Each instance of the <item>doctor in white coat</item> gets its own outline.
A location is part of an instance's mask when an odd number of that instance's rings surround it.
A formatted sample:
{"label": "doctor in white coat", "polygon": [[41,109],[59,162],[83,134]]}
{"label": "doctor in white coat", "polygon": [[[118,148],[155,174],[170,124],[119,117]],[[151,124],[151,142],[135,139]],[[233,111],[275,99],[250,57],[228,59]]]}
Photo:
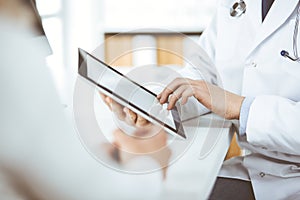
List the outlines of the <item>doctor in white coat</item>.
{"label": "doctor in white coat", "polygon": [[[221,0],[214,18],[211,24],[200,38],[199,44],[208,54],[217,68],[213,69],[203,66],[187,66],[183,73],[187,79],[179,78],[170,83],[158,97],[163,104],[170,95],[169,108],[173,107],[176,101],[181,98],[183,104],[189,98],[193,96],[201,103],[214,112],[228,119],[238,119],[240,125],[238,139],[240,146],[248,151],[247,155],[229,160],[224,163],[219,176],[231,178],[227,180],[241,180],[250,182],[256,199],[300,199],[300,64],[296,49],[300,44],[298,40],[299,36],[296,31],[300,13],[300,2],[296,0],[277,0],[269,2],[258,0],[248,0],[240,1],[239,5],[243,13],[239,16],[230,16],[241,13],[230,13],[236,0]],[[199,71],[207,75],[205,81],[200,80]],[[241,191],[237,190],[232,194],[238,196]],[[264,11],[266,4],[270,4],[268,9]],[[291,59],[287,58],[287,51]]]}

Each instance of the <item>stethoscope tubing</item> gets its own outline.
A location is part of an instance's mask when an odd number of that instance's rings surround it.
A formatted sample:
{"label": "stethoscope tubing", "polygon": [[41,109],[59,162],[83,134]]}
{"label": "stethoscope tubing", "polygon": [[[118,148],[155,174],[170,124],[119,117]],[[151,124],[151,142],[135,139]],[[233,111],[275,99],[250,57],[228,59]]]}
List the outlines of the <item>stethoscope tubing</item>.
{"label": "stethoscope tubing", "polygon": [[[293,61],[300,62],[300,58],[298,54],[298,45],[297,47],[298,41],[299,22],[300,16],[300,2],[299,0],[297,7],[297,11],[295,24],[294,28],[293,39],[293,51],[294,57],[290,56],[288,51],[284,50],[283,50],[280,52],[281,56],[282,56],[289,59]],[[235,2],[231,8],[230,11],[230,16],[233,17],[239,17],[246,12],[246,5],[244,1],[242,0],[238,1],[240,2]]]}
{"label": "stethoscope tubing", "polygon": [[294,56],[298,62],[299,60],[300,62],[300,59],[298,55],[298,46],[297,48],[298,40],[298,36],[299,26],[300,10],[300,3],[298,3],[297,14],[295,24],[293,39],[293,48]]}

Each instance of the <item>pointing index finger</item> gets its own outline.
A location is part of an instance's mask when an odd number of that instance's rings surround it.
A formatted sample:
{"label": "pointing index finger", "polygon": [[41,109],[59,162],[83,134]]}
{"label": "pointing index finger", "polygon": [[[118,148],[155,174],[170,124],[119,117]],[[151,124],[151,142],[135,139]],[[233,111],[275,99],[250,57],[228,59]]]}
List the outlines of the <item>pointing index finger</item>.
{"label": "pointing index finger", "polygon": [[160,95],[159,101],[160,100],[159,102],[162,104],[166,103],[168,100],[169,95],[173,93],[173,90],[169,89],[170,88],[165,88]]}
{"label": "pointing index finger", "polygon": [[166,88],[159,94],[157,98],[159,99],[161,104],[166,103],[168,101],[168,97],[179,87],[183,84],[187,83],[186,82],[186,79],[182,78],[177,78],[174,80],[166,86]]}

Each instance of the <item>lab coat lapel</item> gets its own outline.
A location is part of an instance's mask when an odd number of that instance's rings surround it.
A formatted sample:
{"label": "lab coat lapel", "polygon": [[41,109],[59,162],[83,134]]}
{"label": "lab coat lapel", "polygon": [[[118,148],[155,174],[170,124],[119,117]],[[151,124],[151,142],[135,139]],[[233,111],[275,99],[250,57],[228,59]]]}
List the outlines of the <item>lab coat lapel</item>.
{"label": "lab coat lapel", "polygon": [[[248,55],[249,55],[266,39],[274,32],[283,25],[286,21],[291,15],[295,9],[299,1],[297,0],[275,0],[272,6],[257,33],[257,35],[252,47],[251,47]],[[257,17],[261,20],[261,14]]]}

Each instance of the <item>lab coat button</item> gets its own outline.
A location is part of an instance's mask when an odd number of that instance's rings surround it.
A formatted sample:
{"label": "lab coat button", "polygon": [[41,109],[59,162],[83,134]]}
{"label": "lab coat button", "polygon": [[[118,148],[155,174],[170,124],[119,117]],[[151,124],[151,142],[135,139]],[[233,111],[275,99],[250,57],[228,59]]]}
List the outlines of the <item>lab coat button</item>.
{"label": "lab coat button", "polygon": [[252,62],[248,62],[246,63],[246,67],[256,67],[257,65],[253,60]]}
{"label": "lab coat button", "polygon": [[266,173],[262,172],[258,175],[263,178],[265,175],[265,174]]}

